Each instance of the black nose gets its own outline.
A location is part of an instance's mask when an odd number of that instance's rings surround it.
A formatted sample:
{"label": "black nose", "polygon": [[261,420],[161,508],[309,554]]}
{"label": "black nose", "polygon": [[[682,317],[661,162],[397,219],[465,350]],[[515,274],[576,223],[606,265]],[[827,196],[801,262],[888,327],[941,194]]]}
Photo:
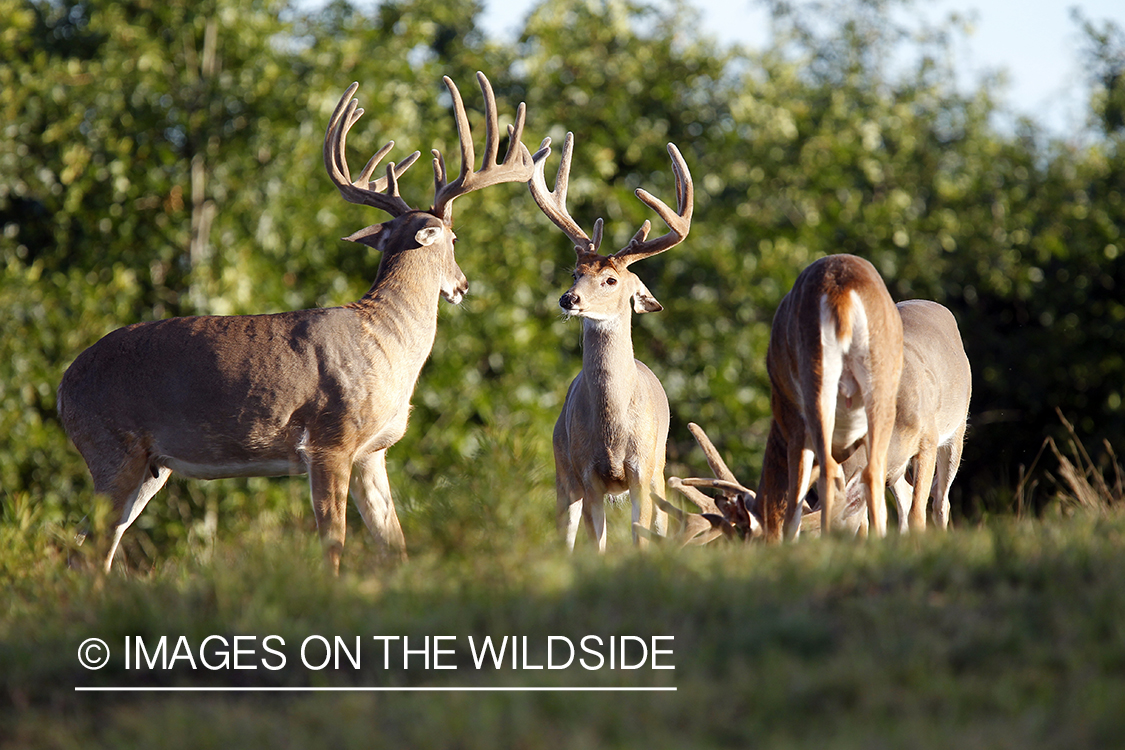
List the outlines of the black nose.
{"label": "black nose", "polygon": [[575,307],[580,303],[580,297],[572,292],[566,292],[560,299],[559,304],[561,308],[568,309]]}

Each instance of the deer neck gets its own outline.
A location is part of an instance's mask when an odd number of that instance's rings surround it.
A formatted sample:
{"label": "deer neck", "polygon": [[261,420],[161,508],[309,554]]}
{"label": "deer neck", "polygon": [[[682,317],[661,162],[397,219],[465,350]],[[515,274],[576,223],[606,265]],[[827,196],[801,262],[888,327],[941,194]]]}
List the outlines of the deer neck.
{"label": "deer neck", "polygon": [[418,356],[411,358],[424,362],[432,347],[436,334],[440,288],[440,280],[433,266],[424,263],[422,258],[410,256],[419,254],[407,252],[383,256],[377,276],[372,286],[360,300],[348,306],[362,313],[371,325],[378,326],[379,335],[400,340],[406,352],[415,352]]}
{"label": "deer neck", "polygon": [[[608,407],[618,405],[624,408],[632,400],[638,378],[631,336],[631,315],[627,313],[607,320],[583,319],[583,376],[586,387],[593,398]],[[625,413],[621,408],[610,408],[609,413]]]}

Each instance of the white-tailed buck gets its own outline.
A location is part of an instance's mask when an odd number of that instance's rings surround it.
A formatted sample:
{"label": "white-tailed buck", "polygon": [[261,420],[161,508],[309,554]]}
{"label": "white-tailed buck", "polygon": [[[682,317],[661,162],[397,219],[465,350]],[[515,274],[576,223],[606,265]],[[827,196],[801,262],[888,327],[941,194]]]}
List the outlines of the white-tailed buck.
{"label": "white-tailed buck", "polygon": [[[558,520],[569,548],[573,549],[580,518],[584,518],[590,534],[604,553],[606,542],[604,495],[629,492],[634,523],[663,535],[667,514],[653,507],[653,496],[663,498],[665,453],[669,422],[669,409],[666,395],[657,377],[632,354],[631,313],[655,312],[663,309],[628,265],[669,249],[688,236],[693,208],[693,184],[686,164],[673,143],[668,145],[676,182],[678,208],[674,211],[643,189],[636,189],[636,196],[659,215],[671,231],[659,237],[647,240],[651,225],[647,219],[626,247],[609,257],[598,254],[604,224],[599,217],[590,238],[567,213],[566,198],[574,135],[567,133],[554,191],[548,191],[544,174],[550,139],[545,140],[534,157],[535,171],[529,187],[537,204],[574,244],[577,257],[573,286],[559,299],[563,314],[583,318],[583,368],[570,385],[553,437],[555,459]],[[634,542],[642,543],[637,531],[633,531]]]}
{"label": "white-tailed buck", "polygon": [[416,380],[435,340],[439,296],[457,305],[467,290],[467,280],[455,261],[451,203],[460,196],[496,183],[528,181],[533,167],[530,153],[520,140],[526,111],[520,104],[504,161],[497,163],[499,139],[495,98],[486,77],[477,73],[485,101],[486,147],[481,170],[477,171],[470,127],[459,91],[447,76],[444,80],[453,100],[461,152],[461,174],[449,183],[443,158],[434,150],[435,200],[430,210],[412,209],[399,195],[398,178],[419,156],[418,151],[374,181],[370,179],[394,141],[380,150],[353,182],[345,159],[345,135],[363,112],[351,98],[359,84],[349,87],[333,113],[324,140],[324,162],[332,180],[347,201],[379,208],[394,217],[346,237],[383,252],[374,284],[360,300],[345,306],[265,315],[185,317],[137,324],[112,332],[78,356],[62,378],[57,405],[65,429],[90,468],[96,492],[109,496],[120,516],[104,564],[108,572],[122,536],[173,472],[197,479],[308,474],[315,517],[329,564],[337,572],[345,537],[345,511],[349,489],[366,524],[389,559],[405,559],[405,547],[386,472],[386,450],[404,435]]}
{"label": "white-tailed buck", "polygon": [[[885,484],[892,488],[898,510],[900,531],[925,528],[927,499],[932,501],[935,524],[945,529],[949,520],[949,491],[960,462],[971,393],[971,370],[954,316],[940,304],[919,299],[897,303],[903,331],[903,365],[896,401],[895,423],[887,453]],[[760,497],[785,495],[788,475],[782,471],[763,471],[763,479],[772,482],[755,493],[740,485],[700,427],[689,425],[706,456],[715,478],[669,479],[669,483],[702,510],[700,514],[681,514],[681,538],[688,543],[700,543],[733,531],[744,537],[760,535]],[[860,444],[843,462],[834,489],[845,494],[846,502],[834,512],[834,524],[854,531],[866,524],[862,471],[867,464],[865,448]],[[778,433],[771,431],[764,460],[768,464],[786,464],[785,452]],[[803,510],[802,529],[809,525],[815,534],[821,527],[821,511]],[[698,491],[702,486],[722,493],[716,501]],[[877,492],[876,503],[885,503],[885,494]]]}
{"label": "white-tailed buck", "polygon": [[887,515],[884,486],[889,445],[895,421],[896,400],[902,368],[903,335],[901,318],[880,276],[868,261],[842,253],[817,260],[801,273],[775,313],[767,356],[767,367],[771,384],[771,423],[757,499],[767,540],[794,539],[800,531],[803,501],[812,481],[814,464],[820,467],[817,485],[824,530],[830,532],[836,519],[835,494],[840,464],[861,444],[868,458],[860,473],[872,534],[885,536]]}

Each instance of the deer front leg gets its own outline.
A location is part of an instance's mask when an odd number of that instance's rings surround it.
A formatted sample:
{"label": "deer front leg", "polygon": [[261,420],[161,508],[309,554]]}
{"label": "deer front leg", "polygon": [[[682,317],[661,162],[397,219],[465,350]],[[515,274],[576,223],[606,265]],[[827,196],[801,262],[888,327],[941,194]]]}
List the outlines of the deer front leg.
{"label": "deer front leg", "polygon": [[661,468],[658,473],[654,474],[651,489],[652,495],[656,501],[654,509],[652,530],[658,535],[662,537],[667,536],[668,526],[668,513],[661,508],[660,501],[665,501],[667,498],[663,469]]}
{"label": "deer front leg", "polygon": [[652,527],[653,503],[651,495],[651,489],[648,482],[638,479],[630,483],[629,490],[631,506],[631,517],[633,526],[632,536],[634,545],[642,548],[647,546],[648,542],[647,538],[641,537],[635,529],[637,524],[650,531]]}
{"label": "deer front leg", "polygon": [[346,505],[350,472],[350,461],[342,460],[336,455],[320,456],[309,461],[309,473],[312,504],[318,530],[324,549],[326,560],[334,575],[338,575],[340,559],[346,536]]}
{"label": "deer front leg", "polygon": [[394,504],[386,468],[386,449],[381,449],[360,457],[355,462],[351,485],[352,497],[370,533],[379,545],[381,558],[391,563],[404,562],[407,558],[404,537]]}
{"label": "deer front leg", "polygon": [[573,551],[579,527],[583,513],[583,505],[581,493],[576,491],[572,482],[559,470],[556,474],[556,488],[557,506],[556,523],[569,551]]}
{"label": "deer front leg", "polygon": [[631,478],[629,488],[632,511],[633,533],[633,541],[636,546],[643,547],[647,546],[648,538],[640,534],[636,529],[637,524],[661,537],[666,536],[667,530],[667,513],[661,509],[654,499],[665,500],[665,486],[662,468],[644,468],[637,477]]}
{"label": "deer front leg", "polygon": [[606,550],[606,522],[604,502],[605,496],[605,488],[595,483],[585,483],[583,489],[583,497],[581,505],[583,518],[586,524],[587,530],[591,538],[597,545],[598,552],[603,554]]}

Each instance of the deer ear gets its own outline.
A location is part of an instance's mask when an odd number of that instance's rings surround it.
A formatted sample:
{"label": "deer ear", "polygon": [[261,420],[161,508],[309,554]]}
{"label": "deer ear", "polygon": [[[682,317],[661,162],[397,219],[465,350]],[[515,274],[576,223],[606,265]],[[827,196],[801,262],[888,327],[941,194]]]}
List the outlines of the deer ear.
{"label": "deer ear", "polygon": [[427,247],[433,244],[438,240],[443,230],[441,227],[432,226],[421,229],[417,232],[414,239],[419,243],[420,246]]}
{"label": "deer ear", "polygon": [[343,238],[344,240],[361,243],[380,251],[384,251],[384,246],[389,236],[386,223],[369,226]]}
{"label": "deer ear", "polygon": [[636,280],[636,288],[633,295],[634,311],[639,314],[643,313],[658,312],[663,309],[662,305],[656,300],[642,282]]}

